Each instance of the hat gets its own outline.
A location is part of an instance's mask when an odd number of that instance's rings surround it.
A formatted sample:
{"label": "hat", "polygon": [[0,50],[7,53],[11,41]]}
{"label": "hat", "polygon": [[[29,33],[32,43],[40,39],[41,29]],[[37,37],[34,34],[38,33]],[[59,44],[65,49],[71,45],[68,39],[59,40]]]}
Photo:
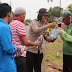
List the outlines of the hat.
{"label": "hat", "polygon": [[41,8],[38,13],[41,13],[45,15],[48,15],[48,10],[44,8]]}
{"label": "hat", "polygon": [[69,11],[65,11],[61,14],[61,17],[59,19],[61,22],[65,17],[72,16],[71,12]]}
{"label": "hat", "polygon": [[26,10],[25,9],[21,7],[17,7],[14,12],[14,14],[20,14],[26,12]]}

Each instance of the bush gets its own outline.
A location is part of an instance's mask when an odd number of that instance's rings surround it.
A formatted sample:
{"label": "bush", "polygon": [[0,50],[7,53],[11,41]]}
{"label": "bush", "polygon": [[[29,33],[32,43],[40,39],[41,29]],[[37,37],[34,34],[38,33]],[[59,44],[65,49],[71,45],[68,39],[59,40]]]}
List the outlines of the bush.
{"label": "bush", "polygon": [[29,23],[25,21],[24,23],[25,25],[29,25]]}

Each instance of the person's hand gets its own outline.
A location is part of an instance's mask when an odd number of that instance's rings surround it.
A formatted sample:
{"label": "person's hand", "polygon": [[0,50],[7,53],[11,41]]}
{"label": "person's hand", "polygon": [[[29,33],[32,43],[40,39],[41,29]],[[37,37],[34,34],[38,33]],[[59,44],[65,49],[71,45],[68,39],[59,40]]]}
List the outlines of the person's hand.
{"label": "person's hand", "polygon": [[49,42],[53,42],[57,39],[54,39]]}
{"label": "person's hand", "polygon": [[16,54],[16,58],[17,57],[21,56],[21,52],[18,51]]}
{"label": "person's hand", "polygon": [[40,41],[35,41],[35,46],[40,46]]}
{"label": "person's hand", "polygon": [[17,46],[17,52],[20,52],[22,54],[21,50],[22,49]]}
{"label": "person's hand", "polygon": [[58,34],[62,34],[64,30],[62,28],[58,28],[57,31]]}
{"label": "person's hand", "polygon": [[48,26],[47,24],[48,28],[53,28],[53,30],[56,26],[56,22],[51,22],[53,23],[49,23]]}

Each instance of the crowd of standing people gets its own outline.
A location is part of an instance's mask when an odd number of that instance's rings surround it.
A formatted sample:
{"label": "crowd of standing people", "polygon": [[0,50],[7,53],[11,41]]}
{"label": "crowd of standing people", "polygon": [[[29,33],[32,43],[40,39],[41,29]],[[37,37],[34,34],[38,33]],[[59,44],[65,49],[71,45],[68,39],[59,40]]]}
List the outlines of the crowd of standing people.
{"label": "crowd of standing people", "polygon": [[[25,26],[23,22],[24,22],[26,14],[26,10],[25,9],[21,7],[17,7],[14,12],[14,19],[12,16],[12,10],[11,5],[10,7],[7,3],[4,3],[0,4],[0,72],[33,72],[33,68],[35,72],[41,72],[41,64],[44,56],[43,55],[43,41],[44,39],[49,42],[53,42],[57,39],[53,39],[53,40],[48,36],[46,37],[45,35],[47,28],[53,28],[53,30],[56,26],[56,23],[54,22],[46,24],[45,21],[48,20],[48,10],[45,8],[43,8],[39,9],[37,17],[37,19],[35,19],[31,22],[29,30],[28,39],[27,38]],[[63,47],[63,72],[71,72],[72,70],[72,64],[71,66],[72,62],[71,63],[72,59],[72,48],[71,48],[72,46],[71,41],[72,43],[72,39],[69,38],[72,38],[72,21],[70,22],[68,18],[71,16],[72,16],[71,12],[67,11],[66,11],[64,12],[63,12],[60,18],[59,19],[59,20],[63,20],[63,21],[67,26],[67,30],[66,32],[61,28],[58,29],[57,33],[60,34],[61,38],[64,40]],[[37,40],[41,35],[42,37],[42,41],[37,41]]]}

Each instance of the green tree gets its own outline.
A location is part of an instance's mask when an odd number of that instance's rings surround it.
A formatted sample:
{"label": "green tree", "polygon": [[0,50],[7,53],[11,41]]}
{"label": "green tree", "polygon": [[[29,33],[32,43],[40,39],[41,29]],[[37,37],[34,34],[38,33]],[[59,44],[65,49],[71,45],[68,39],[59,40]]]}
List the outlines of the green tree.
{"label": "green tree", "polygon": [[52,2],[54,0],[47,0],[47,2],[51,1]]}
{"label": "green tree", "polygon": [[30,24],[32,20],[28,19],[27,18],[24,22],[25,25],[29,25]]}
{"label": "green tree", "polygon": [[29,23],[31,23],[31,20],[29,19],[24,20]]}
{"label": "green tree", "polygon": [[[57,7],[51,8],[49,9],[49,13],[50,15],[55,17],[59,17],[59,11],[60,7],[59,6],[55,6]],[[61,11],[63,11],[63,8],[61,8]]]}
{"label": "green tree", "polygon": [[[55,21],[55,17],[59,17],[59,11],[60,7],[58,6],[57,6],[53,8],[51,7],[48,12],[48,21],[51,22]],[[63,8],[61,8],[61,11],[63,11]]]}
{"label": "green tree", "polygon": [[12,10],[13,17],[14,19],[14,14]]}
{"label": "green tree", "polygon": [[67,7],[67,11],[68,9],[72,14],[72,4],[71,4]]}

